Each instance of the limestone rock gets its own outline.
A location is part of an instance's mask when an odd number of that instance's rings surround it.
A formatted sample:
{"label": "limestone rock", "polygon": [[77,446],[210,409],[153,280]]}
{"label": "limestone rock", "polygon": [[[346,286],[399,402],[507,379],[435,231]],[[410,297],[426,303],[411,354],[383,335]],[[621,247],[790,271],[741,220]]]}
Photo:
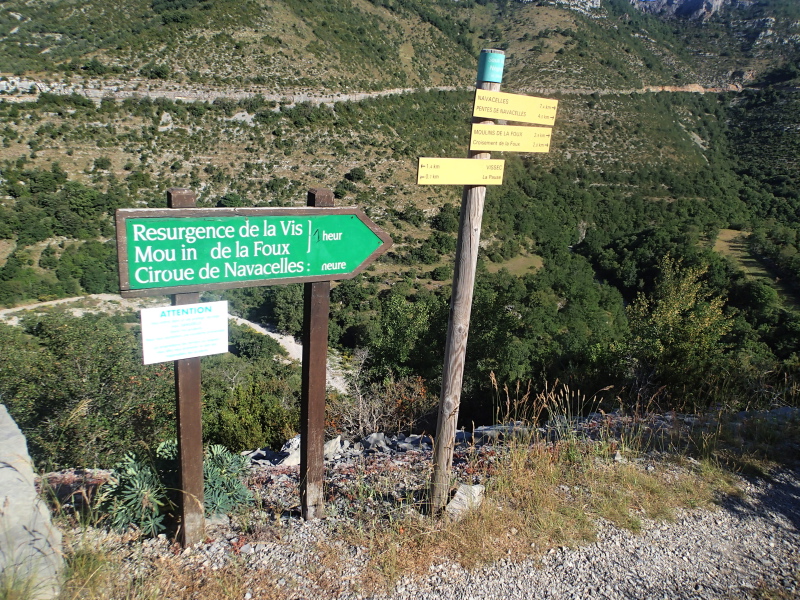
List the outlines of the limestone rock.
{"label": "limestone rock", "polygon": [[0,404],[0,589],[16,588],[25,592],[20,597],[42,600],[54,598],[58,595],[60,586],[59,578],[63,563],[61,532],[52,525],[49,509],[37,494],[34,483],[34,473],[25,438],[7,411],[5,405]]}
{"label": "limestone rock", "polygon": [[278,463],[282,466],[295,466],[300,465],[301,459],[300,451],[301,441],[301,436],[298,434],[283,445],[280,452],[286,456]]}
{"label": "limestone rock", "polygon": [[161,116],[158,128],[158,132],[170,131],[173,127],[173,120],[170,114],[164,111]]}
{"label": "limestone rock", "polygon": [[324,444],[324,451],[323,449],[325,459],[331,459],[338,454],[339,454],[342,448],[341,436],[337,436],[337,437],[329,441]]}
{"label": "limestone rock", "polygon": [[366,450],[388,452],[389,450],[384,433],[376,432],[364,438],[361,442],[363,446]]}
{"label": "limestone rock", "polygon": [[647,12],[677,17],[701,20],[705,20],[721,10],[723,6],[731,3],[731,0],[630,0],[633,5],[640,10]]}
{"label": "limestone rock", "polygon": [[458,489],[455,495],[447,505],[445,509],[446,514],[453,520],[457,521],[462,519],[468,511],[476,509],[480,506],[484,498],[485,485],[471,485],[461,484]]}

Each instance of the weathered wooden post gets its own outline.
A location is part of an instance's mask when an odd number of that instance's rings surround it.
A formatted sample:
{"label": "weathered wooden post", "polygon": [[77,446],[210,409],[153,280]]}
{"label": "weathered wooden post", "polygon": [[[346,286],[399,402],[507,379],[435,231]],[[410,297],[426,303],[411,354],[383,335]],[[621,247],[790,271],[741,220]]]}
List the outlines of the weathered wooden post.
{"label": "weathered wooden post", "polygon": [[[331,285],[330,280],[304,283],[304,306],[301,397],[301,448],[300,481],[301,510],[303,518],[307,520],[322,518],[324,514],[323,482],[324,476],[324,426],[326,391],[326,374],[329,320],[329,300]],[[310,189],[307,196],[307,207],[334,207],[334,193],[326,189]]]}
{"label": "weathered wooden post", "polygon": [[[431,509],[435,513],[441,511],[448,501],[450,486],[450,477],[462,386],[465,357],[473,295],[486,186],[480,185],[466,185],[463,191],[448,328],[443,369],[443,377],[435,439],[434,468],[430,494]],[[476,88],[480,90],[499,91],[501,82],[505,55],[503,51],[490,49],[481,51]],[[469,151],[469,159],[491,159],[491,153]],[[494,121],[473,117],[473,123],[493,123]]]}
{"label": "weathered wooden post", "polygon": [[[205,537],[202,429],[201,388],[201,369],[199,357],[174,360],[179,470],[180,491],[179,500],[179,509],[181,520],[180,538],[182,545],[186,546],[202,541]],[[191,190],[179,188],[172,188],[167,191],[168,207],[173,209],[194,208],[196,204],[195,194]],[[195,292],[172,294],[172,306],[198,303],[200,294]]]}

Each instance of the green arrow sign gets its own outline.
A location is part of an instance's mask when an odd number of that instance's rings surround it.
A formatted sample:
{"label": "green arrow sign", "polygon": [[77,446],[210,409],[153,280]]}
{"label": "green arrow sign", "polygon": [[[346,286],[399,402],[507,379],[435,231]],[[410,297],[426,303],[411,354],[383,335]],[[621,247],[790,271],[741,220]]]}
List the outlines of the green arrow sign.
{"label": "green arrow sign", "polygon": [[119,209],[116,215],[121,294],[127,297],[300,282],[346,279],[355,276],[391,246],[391,239],[357,208],[295,208],[291,209],[237,208],[215,209]]}

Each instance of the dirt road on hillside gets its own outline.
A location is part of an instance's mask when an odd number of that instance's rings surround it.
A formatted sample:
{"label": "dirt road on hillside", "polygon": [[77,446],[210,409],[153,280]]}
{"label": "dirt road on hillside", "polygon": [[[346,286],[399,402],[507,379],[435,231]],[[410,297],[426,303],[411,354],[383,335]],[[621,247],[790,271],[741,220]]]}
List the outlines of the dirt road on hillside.
{"label": "dirt road on hillside", "polygon": [[[0,74],[5,76],[5,81],[0,81],[0,91],[5,91],[4,100],[14,102],[33,101],[38,93],[44,92],[61,95],[77,94],[91,99],[98,103],[104,98],[113,98],[119,100],[136,97],[164,98],[189,102],[203,101],[208,102],[223,98],[238,100],[258,95],[288,107],[304,102],[333,106],[336,102],[349,101],[357,102],[367,99],[423,91],[442,91],[469,90],[474,88],[449,86],[414,88],[401,88],[364,92],[349,92],[322,94],[309,89],[302,89],[277,93],[265,86],[248,86],[244,88],[178,84],[159,82],[144,79],[110,80],[74,79],[67,83],[51,82],[4,74]],[[699,84],[691,84],[680,86],[649,86],[619,90],[606,89],[560,88],[541,88],[527,87],[514,90],[526,94],[552,95],[556,93],[583,95],[597,94],[602,95],[616,94],[625,95],[665,92],[716,93],[732,91],[739,92],[743,89],[739,83],[732,83],[724,87],[705,87]]]}

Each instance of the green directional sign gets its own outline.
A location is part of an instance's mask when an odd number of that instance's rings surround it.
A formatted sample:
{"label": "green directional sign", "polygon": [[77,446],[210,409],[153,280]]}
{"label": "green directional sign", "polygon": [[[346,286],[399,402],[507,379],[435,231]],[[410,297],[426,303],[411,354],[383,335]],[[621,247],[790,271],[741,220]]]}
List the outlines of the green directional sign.
{"label": "green directional sign", "polygon": [[127,297],[276,284],[346,279],[355,276],[391,246],[391,239],[357,208],[241,208],[193,209],[119,209],[116,215],[121,294]]}

